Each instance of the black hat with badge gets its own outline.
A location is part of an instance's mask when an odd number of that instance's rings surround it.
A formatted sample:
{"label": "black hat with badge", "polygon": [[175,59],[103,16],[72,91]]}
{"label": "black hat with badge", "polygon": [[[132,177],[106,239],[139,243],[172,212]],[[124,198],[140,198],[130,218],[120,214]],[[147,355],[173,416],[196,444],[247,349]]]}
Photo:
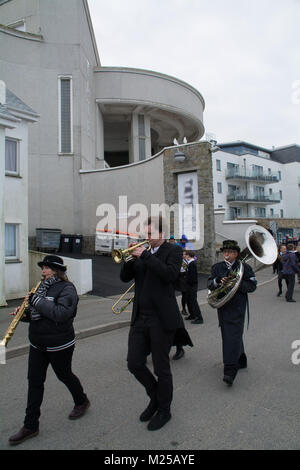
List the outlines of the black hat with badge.
{"label": "black hat with badge", "polygon": [[241,250],[239,246],[238,245],[237,241],[233,240],[225,240],[224,239],[222,248],[220,250],[222,253],[225,250],[233,250],[238,252],[239,254]]}
{"label": "black hat with badge", "polygon": [[55,270],[55,269],[63,271],[65,271],[67,270],[67,266],[64,265],[64,263],[63,259],[58,256],[54,255],[46,255],[43,260],[37,263],[39,267],[45,266],[50,267],[50,268]]}

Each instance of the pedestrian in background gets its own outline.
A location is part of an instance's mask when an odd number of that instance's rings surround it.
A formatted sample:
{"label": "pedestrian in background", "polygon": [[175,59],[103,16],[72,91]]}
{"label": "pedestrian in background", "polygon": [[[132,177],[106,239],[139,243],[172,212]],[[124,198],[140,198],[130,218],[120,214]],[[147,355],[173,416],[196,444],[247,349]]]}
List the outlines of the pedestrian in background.
{"label": "pedestrian in background", "polygon": [[294,288],[295,284],[295,274],[300,273],[300,269],[298,264],[296,255],[294,251],[294,247],[291,243],[287,245],[287,252],[282,256],[283,264],[282,272],[283,276],[287,283],[286,301],[289,302],[297,302],[293,297]]}

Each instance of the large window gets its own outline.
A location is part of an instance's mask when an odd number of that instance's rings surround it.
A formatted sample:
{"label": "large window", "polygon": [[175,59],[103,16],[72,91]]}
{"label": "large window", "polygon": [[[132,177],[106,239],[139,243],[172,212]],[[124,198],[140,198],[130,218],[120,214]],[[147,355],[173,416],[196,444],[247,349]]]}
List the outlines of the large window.
{"label": "large window", "polygon": [[5,258],[8,259],[14,259],[18,258],[18,225],[16,224],[5,224]]}
{"label": "large window", "polygon": [[14,139],[9,138],[5,138],[5,172],[6,174],[15,175],[19,174],[18,150],[18,141]]}
{"label": "large window", "polygon": [[64,154],[73,153],[73,135],[72,102],[72,77],[68,76],[60,76],[58,81],[59,85],[58,91],[59,101],[59,152]]}

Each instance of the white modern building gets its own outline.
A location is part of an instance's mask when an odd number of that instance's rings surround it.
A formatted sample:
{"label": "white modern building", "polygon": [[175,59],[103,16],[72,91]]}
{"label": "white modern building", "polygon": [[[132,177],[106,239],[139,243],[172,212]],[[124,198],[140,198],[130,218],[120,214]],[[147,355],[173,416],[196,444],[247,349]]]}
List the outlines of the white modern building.
{"label": "white modern building", "polygon": [[213,153],[214,209],[225,209],[225,219],[230,220],[247,218],[258,219],[289,219],[300,218],[300,145],[292,145],[279,148],[267,149],[242,141],[217,144],[218,150]]}
{"label": "white modern building", "polygon": [[28,125],[38,121],[38,114],[6,87],[5,83],[1,80],[0,85],[0,227],[1,231],[0,242],[0,306],[5,305],[7,299],[25,296],[28,291],[29,280],[28,275],[29,262],[28,257]]}
{"label": "white modern building", "polygon": [[[180,144],[185,138],[189,142],[198,141],[204,134],[203,118],[204,100],[200,92],[187,83],[173,77],[153,71],[119,67],[106,67],[101,64],[92,26],[87,0],[0,0],[0,76],[8,85],[11,90],[36,109],[40,116],[39,122],[29,135],[29,236],[34,239],[37,227],[58,228],[64,233],[86,235],[90,228],[85,226],[85,184],[89,188],[88,178],[80,172],[119,167],[144,162],[167,146],[173,145],[175,137]],[[105,202],[105,195],[99,188],[98,203]],[[140,191],[135,191],[134,200],[141,201]],[[96,216],[94,212],[94,228],[96,224]],[[116,183],[119,192],[121,187]]]}

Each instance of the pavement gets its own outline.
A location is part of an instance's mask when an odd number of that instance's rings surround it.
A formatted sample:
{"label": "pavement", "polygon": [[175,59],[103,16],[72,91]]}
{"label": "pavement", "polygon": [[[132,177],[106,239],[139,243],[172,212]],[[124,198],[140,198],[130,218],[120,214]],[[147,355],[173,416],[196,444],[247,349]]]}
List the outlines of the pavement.
{"label": "pavement", "polygon": [[[119,279],[120,266],[116,271],[113,263],[107,258],[104,262],[104,266],[110,267],[110,272],[111,284],[107,283],[104,289],[106,296],[98,296],[91,293],[79,296],[78,311],[74,321],[75,334],[77,339],[80,339],[121,328],[129,327],[132,309],[131,305],[126,308],[121,314],[117,315],[112,312],[112,307],[119,297],[123,293],[127,290],[131,283],[122,283]],[[6,356],[7,360],[27,353],[29,348],[28,337],[28,324],[20,322],[14,334],[7,345]],[[10,313],[15,307],[22,302],[19,300],[8,301],[8,307],[0,307],[0,325],[1,337],[3,337],[12,320]],[[206,283],[208,276],[199,274],[199,288],[197,297],[200,307],[207,304],[207,289],[203,288]],[[264,283],[269,281],[275,277],[270,268],[261,270],[256,274],[259,283]],[[99,289],[101,276],[98,272],[97,283],[94,292]],[[177,299],[180,306],[181,295],[177,291]],[[111,276],[115,271],[115,279]],[[104,279],[104,272],[109,272],[108,269],[102,273]],[[108,285],[112,286],[109,291]]]}
{"label": "pavement", "polygon": [[[72,406],[68,391],[58,382],[50,368],[47,378],[40,435],[15,448],[19,450],[128,450],[169,450],[181,452],[185,449],[285,449],[300,450],[300,424],[299,405],[300,375],[299,352],[293,352],[296,363],[292,361],[294,342],[300,342],[299,320],[300,284],[295,285],[295,298],[297,303],[286,304],[284,297],[276,297],[277,283],[271,267],[257,271],[258,290],[250,296],[250,325],[244,336],[248,360],[248,369],[240,371],[232,388],[222,382],[221,344],[216,312],[206,302],[207,290],[202,288],[198,292],[198,299],[204,319],[204,325],[193,325],[188,321],[184,321],[194,343],[194,348],[186,348],[185,356],[179,361],[172,361],[174,385],[174,403],[172,407],[172,420],[160,431],[149,433],[144,423],[138,422],[138,415],[147,404],[145,394],[126,368],[126,356],[128,331],[131,309],[115,316],[110,309],[119,295],[104,297],[90,295],[81,296],[77,316],[74,323],[78,340],[74,357],[74,368],[88,392],[92,405],[84,418],[74,423],[65,418]],[[7,444],[7,437],[17,431],[21,424],[26,400],[27,338],[28,324],[20,323],[7,347],[7,365],[0,365],[1,386],[0,393],[0,449],[11,449]],[[0,308],[0,331],[4,333],[11,319],[8,314],[11,308]]]}

